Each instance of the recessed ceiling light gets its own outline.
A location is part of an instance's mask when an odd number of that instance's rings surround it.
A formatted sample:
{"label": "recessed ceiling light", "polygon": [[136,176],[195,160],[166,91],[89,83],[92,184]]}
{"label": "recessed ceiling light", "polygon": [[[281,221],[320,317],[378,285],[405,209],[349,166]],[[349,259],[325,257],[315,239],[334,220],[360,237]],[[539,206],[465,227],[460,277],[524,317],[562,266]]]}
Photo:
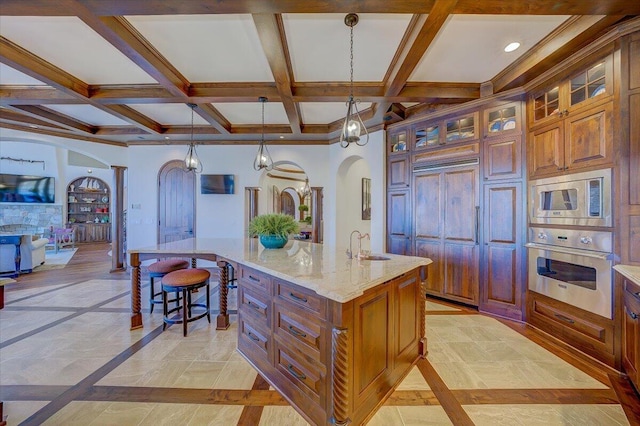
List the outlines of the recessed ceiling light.
{"label": "recessed ceiling light", "polygon": [[165,140],[169,140],[171,138],[169,136],[165,136],[164,138]]}
{"label": "recessed ceiling light", "polygon": [[513,43],[509,43],[504,49],[505,52],[510,52],[514,51],[520,47],[520,43],[518,42],[511,42]]}
{"label": "recessed ceiling light", "polygon": [[280,139],[284,139],[284,136],[282,135],[279,136]]}
{"label": "recessed ceiling light", "polygon": [[36,125],[30,124],[29,127],[34,129],[38,129],[38,126]]}

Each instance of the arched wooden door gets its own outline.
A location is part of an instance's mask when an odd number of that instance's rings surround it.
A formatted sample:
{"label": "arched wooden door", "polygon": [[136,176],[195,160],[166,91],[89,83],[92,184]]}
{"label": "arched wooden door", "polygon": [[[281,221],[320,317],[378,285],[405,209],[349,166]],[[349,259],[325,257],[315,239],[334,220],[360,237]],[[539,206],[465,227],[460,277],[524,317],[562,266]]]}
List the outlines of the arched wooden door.
{"label": "arched wooden door", "polygon": [[158,177],[158,243],[165,243],[195,237],[195,184],[196,178],[195,173],[185,171],[183,162],[179,160],[167,162],[160,170]]}
{"label": "arched wooden door", "polygon": [[281,198],[281,213],[296,217],[295,208],[295,202],[291,194],[287,192],[283,191],[280,196]]}

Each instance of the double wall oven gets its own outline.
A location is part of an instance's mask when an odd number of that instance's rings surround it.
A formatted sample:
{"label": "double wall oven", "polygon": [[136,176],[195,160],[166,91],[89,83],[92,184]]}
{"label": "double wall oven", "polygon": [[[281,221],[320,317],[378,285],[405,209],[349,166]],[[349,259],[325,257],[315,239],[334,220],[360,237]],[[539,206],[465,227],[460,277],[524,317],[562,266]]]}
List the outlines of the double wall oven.
{"label": "double wall oven", "polygon": [[604,228],[612,227],[611,182],[611,169],[593,171],[530,181],[528,206],[530,227],[528,234],[528,285],[531,290],[609,319],[613,318],[613,281],[612,277],[613,255],[612,233]]}

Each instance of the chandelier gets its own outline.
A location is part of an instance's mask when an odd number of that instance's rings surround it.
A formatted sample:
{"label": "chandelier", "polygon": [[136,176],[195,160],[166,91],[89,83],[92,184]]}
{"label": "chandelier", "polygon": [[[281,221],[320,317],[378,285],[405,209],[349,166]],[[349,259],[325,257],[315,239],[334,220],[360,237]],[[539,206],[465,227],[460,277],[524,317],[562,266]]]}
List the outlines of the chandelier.
{"label": "chandelier", "polygon": [[192,171],[196,173],[201,173],[203,169],[203,165],[198,156],[196,151],[193,134],[194,134],[194,110],[197,105],[192,103],[187,104],[191,109],[191,136],[189,148],[186,156],[184,160],[186,171]]}
{"label": "chandelier", "polygon": [[265,121],[264,117],[264,113],[265,103],[269,100],[265,97],[259,97],[258,101],[259,100],[262,104],[262,129],[261,138],[258,151],[253,165],[254,169],[257,171],[264,169],[267,171],[271,171],[273,168],[273,161],[271,157],[267,147],[265,143],[264,134]]}

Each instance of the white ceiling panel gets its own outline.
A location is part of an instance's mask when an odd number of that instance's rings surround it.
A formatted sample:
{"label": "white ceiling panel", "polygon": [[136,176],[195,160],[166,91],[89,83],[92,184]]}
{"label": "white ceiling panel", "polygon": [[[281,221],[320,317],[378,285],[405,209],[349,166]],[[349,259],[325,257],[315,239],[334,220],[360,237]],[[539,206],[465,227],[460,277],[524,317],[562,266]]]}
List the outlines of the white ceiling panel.
{"label": "white ceiling panel", "polygon": [[[453,15],[444,26],[414,71],[409,81],[438,82],[469,82],[480,83],[490,80],[569,17],[567,16],[469,15]],[[504,47],[513,40],[521,43],[520,48],[510,53],[504,52]]]}
{"label": "white ceiling panel", "polygon": [[[310,102],[300,103],[301,114],[304,124],[327,124],[344,118],[347,110],[346,101],[342,103],[338,102]],[[358,110],[361,112],[370,107],[372,103],[366,102],[361,102],[358,106]]]}
{"label": "white ceiling panel", "polygon": [[47,105],[45,107],[76,119],[86,124],[96,126],[110,126],[129,125],[131,124],[99,109],[90,105]]}
{"label": "white ceiling panel", "polygon": [[[185,104],[129,104],[128,106],[134,109],[153,120],[163,125],[191,125],[191,108]],[[210,124],[196,112],[194,112],[193,121],[195,125],[206,125]]]}
{"label": "white ceiling panel", "polygon": [[131,84],[156,83],[156,81],[119,51],[76,17],[34,17],[0,16],[0,34],[38,56],[89,84]]}
{"label": "white ceiling panel", "polygon": [[[262,124],[262,112],[261,108],[262,104],[258,102],[240,102],[238,103],[217,103],[213,105],[219,112],[223,114],[228,121],[235,125],[248,124]],[[289,122],[283,105],[279,102],[267,102],[265,105],[265,124],[288,124]]]}
{"label": "white ceiling panel", "polygon": [[251,15],[180,15],[176,16],[132,16],[126,17],[136,28],[147,39],[191,82],[234,82],[243,81],[270,82],[274,80],[264,53]]}
{"label": "white ceiling panel", "polygon": [[[345,14],[284,14],[283,19],[295,81],[301,82],[310,81],[349,81],[350,43],[350,29],[344,22]],[[382,81],[410,21],[412,15],[398,14],[359,14],[359,22],[354,28],[354,81]]]}
{"label": "white ceiling panel", "polygon": [[23,73],[17,70],[4,64],[0,63],[0,84],[5,85],[20,85],[39,86],[46,85],[46,84]]}

